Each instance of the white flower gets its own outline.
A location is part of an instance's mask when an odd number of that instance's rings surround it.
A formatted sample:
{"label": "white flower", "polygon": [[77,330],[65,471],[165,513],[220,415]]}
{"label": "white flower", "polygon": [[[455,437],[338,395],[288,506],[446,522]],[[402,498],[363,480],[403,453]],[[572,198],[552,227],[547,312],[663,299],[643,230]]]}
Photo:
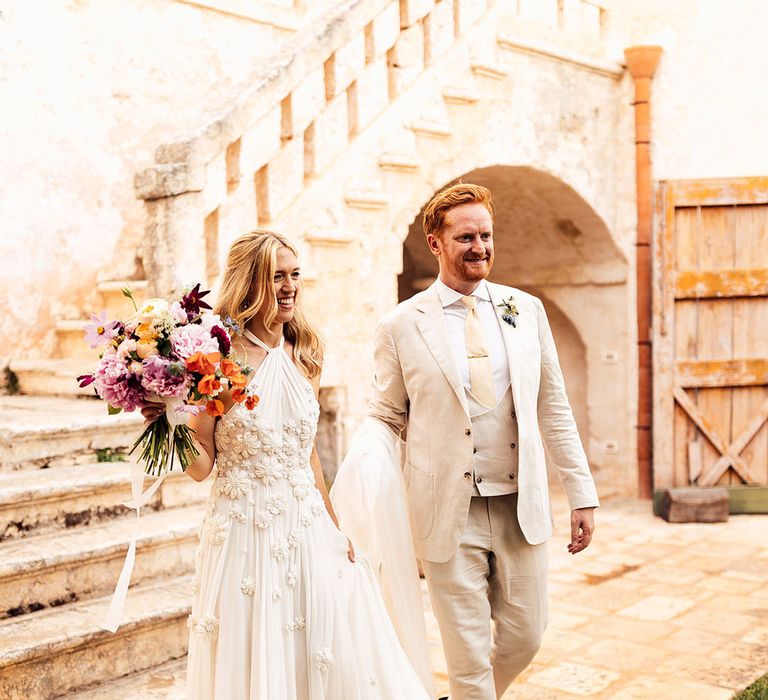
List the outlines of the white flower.
{"label": "white flower", "polygon": [[314,482],[310,472],[306,469],[291,469],[288,475],[288,480],[293,490],[294,497],[299,500],[304,499],[309,493]]}
{"label": "white flower", "polygon": [[305,619],[302,617],[296,617],[293,621],[286,623],[285,627],[287,631],[292,632],[297,630],[301,630],[305,629],[306,625]]}
{"label": "white flower", "polygon": [[335,664],[335,659],[332,653],[328,647],[321,647],[316,654],[315,662],[320,671],[325,671]]}
{"label": "white flower", "polygon": [[241,584],[240,586],[241,592],[245,595],[253,596],[255,589],[255,583],[253,578],[248,577],[241,580]]}
{"label": "white flower", "polygon": [[244,470],[239,469],[227,471],[224,475],[221,489],[224,494],[228,495],[230,499],[235,500],[244,496],[248,491],[249,484],[248,473]]}
{"label": "white flower", "polygon": [[228,530],[228,520],[227,516],[221,515],[217,515],[205,522],[205,533],[210,542],[215,545],[220,545],[224,543]]}
{"label": "white flower", "polygon": [[284,539],[280,541],[275,543],[272,548],[272,556],[278,561],[282,561],[288,558],[290,552],[288,544]]}
{"label": "white flower", "polygon": [[312,520],[312,516],[308,514],[304,513],[301,517],[300,521],[302,526],[307,527],[311,524]]}
{"label": "white flower", "polygon": [[287,577],[287,583],[289,587],[293,587],[297,584],[298,571],[296,567],[292,565],[289,570]]}
{"label": "white flower", "polygon": [[274,517],[270,514],[265,512],[258,512],[254,517],[254,521],[257,527],[261,529],[265,529],[271,526]]}
{"label": "white flower", "polygon": [[216,638],[218,631],[218,626],[219,622],[216,617],[206,616],[198,620],[195,626],[195,632],[200,635],[212,639]]}
{"label": "white flower", "polygon": [[281,600],[282,598],[282,593],[279,589],[275,588],[272,592],[272,600],[276,602]]}
{"label": "white flower", "polygon": [[287,539],[289,547],[292,549],[297,547],[303,543],[304,539],[303,534],[299,531],[295,530],[290,533]]}
{"label": "white flower", "polygon": [[213,327],[218,325],[219,327],[224,328],[224,325],[222,324],[220,316],[216,314],[208,312],[203,312],[200,317],[200,324],[206,331],[210,332]]}
{"label": "white flower", "polygon": [[278,515],[286,511],[288,505],[287,500],[284,496],[273,496],[267,500],[265,506],[268,512],[274,515]]}
{"label": "white flower", "polygon": [[237,505],[233,505],[230,510],[229,514],[229,518],[237,522],[242,523],[246,523],[246,516],[244,512]]}
{"label": "white flower", "polygon": [[261,480],[264,486],[270,486],[283,476],[282,470],[277,462],[274,458],[267,457],[258,463],[253,470],[255,477]]}
{"label": "white flower", "polygon": [[138,315],[142,321],[148,321],[157,318],[162,314],[168,312],[169,308],[168,302],[164,299],[160,298],[153,298],[144,302],[140,308],[139,307]]}

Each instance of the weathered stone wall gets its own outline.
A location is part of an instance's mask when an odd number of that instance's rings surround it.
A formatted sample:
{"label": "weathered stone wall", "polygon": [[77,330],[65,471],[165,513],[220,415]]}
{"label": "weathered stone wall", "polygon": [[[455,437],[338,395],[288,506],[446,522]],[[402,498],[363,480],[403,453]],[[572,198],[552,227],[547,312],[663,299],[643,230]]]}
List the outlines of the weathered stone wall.
{"label": "weathered stone wall", "polygon": [[4,2],[0,19],[0,101],[2,112],[0,253],[4,261],[0,291],[0,360],[4,366],[9,358],[50,354],[54,344],[53,321],[57,318],[76,318],[95,303],[94,283],[100,280],[143,276],[137,257],[143,236],[144,208],[133,192],[133,177],[139,166],[151,160],[156,145],[179,133],[192,132],[237,97],[255,69],[291,31],[169,0],[86,0],[75,2]]}

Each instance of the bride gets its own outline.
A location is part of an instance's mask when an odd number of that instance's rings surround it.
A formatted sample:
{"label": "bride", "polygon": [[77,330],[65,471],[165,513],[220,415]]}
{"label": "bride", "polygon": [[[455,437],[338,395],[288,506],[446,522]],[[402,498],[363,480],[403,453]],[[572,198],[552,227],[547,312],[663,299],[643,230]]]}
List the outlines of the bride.
{"label": "bride", "polygon": [[[231,247],[215,312],[236,322],[241,330],[232,340],[254,370],[250,380],[261,401],[251,412],[224,393],[225,414],[215,418],[202,413],[191,420],[200,454],[186,472],[200,482],[216,469],[197,549],[187,675],[187,698],[203,700],[424,700],[431,695],[405,655],[384,604],[374,573],[363,555],[356,558],[351,544],[341,532],[326,489],[314,441],[319,413],[317,398],[322,362],[322,344],[298,308],[301,281],[295,248],[281,235],[258,230],[238,238]],[[147,419],[155,418],[157,409],[149,406],[143,411]]]}

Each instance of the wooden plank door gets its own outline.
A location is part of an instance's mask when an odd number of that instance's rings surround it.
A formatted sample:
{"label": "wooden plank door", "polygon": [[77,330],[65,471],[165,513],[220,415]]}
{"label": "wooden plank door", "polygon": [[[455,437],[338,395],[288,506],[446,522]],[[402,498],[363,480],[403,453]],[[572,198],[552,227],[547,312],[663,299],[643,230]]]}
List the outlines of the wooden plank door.
{"label": "wooden plank door", "polygon": [[654,488],[694,485],[768,484],[768,261],[768,177],[724,180],[668,181],[659,184],[654,239],[653,331],[654,435]]}

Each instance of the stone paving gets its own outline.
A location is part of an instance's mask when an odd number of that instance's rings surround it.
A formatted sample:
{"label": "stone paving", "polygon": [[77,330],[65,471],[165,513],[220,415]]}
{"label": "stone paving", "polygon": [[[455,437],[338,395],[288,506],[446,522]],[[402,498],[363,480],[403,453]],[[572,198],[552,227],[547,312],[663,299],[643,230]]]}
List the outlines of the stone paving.
{"label": "stone paving", "polygon": [[[725,700],[768,671],[768,516],[749,515],[731,516],[727,524],[670,524],[652,515],[649,501],[608,500],[598,511],[595,538],[589,549],[575,557],[567,554],[568,514],[564,500],[554,503],[556,534],[550,545],[550,620],[544,643],[534,662],[504,696],[504,700],[564,700],[580,698],[633,700]],[[434,667],[440,693],[447,694],[447,682],[436,623],[428,613]]]}
{"label": "stone paving", "polygon": [[[671,525],[651,515],[649,502],[608,500],[598,511],[596,536],[589,550],[573,557],[567,554],[567,505],[558,499],[554,505],[557,531],[550,548],[550,622],[543,646],[530,668],[510,687],[503,700],[726,700],[768,670],[768,516],[732,516],[727,523]],[[78,696],[78,700],[179,700],[183,699],[184,661],[180,661]],[[441,696],[449,691],[436,623],[429,610],[428,597],[423,587],[437,688]]]}

